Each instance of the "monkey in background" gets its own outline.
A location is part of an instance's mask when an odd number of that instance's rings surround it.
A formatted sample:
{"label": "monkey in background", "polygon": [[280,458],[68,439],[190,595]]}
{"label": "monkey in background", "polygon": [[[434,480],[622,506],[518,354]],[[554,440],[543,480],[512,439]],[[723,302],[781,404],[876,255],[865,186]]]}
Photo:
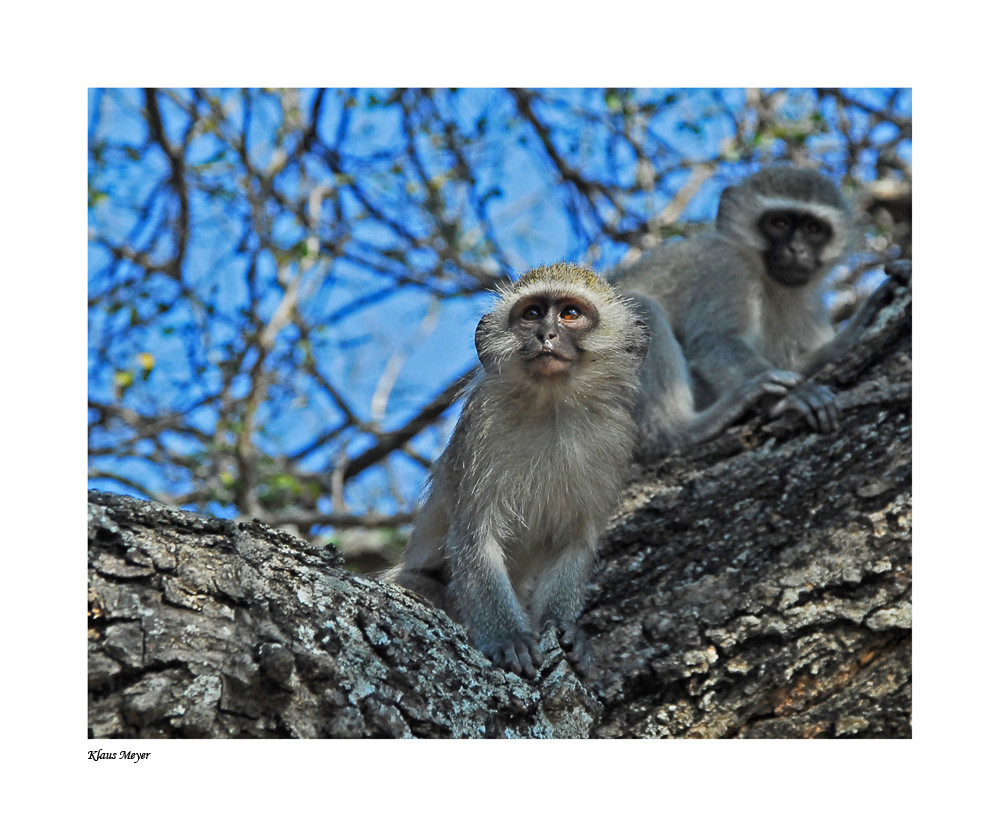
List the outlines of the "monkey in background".
{"label": "monkey in background", "polygon": [[430,473],[429,492],[400,565],[387,574],[387,579],[421,594],[468,628],[474,644],[498,666],[532,678],[541,662],[538,635],[547,626],[554,626],[570,661],[585,675],[591,671],[592,653],[588,638],[576,625],[599,537],[619,500],[634,449],[636,432],[632,411],[638,388],[638,376],[648,343],[648,330],[627,299],[589,270],[569,263],[527,271],[516,283],[502,290],[492,310],[480,320],[474,339],[481,366],[451,440]]}
{"label": "monkey in background", "polygon": [[850,208],[837,186],[815,170],[791,166],[777,166],[764,169],[722,192],[715,227],[695,237],[650,251],[631,266],[616,269],[608,278],[637,302],[652,338],[641,376],[642,391],[635,411],[640,433],[639,458],[649,461],[677,447],[713,437],[762,400],[773,417],[787,410],[798,411],[816,431],[830,432],[839,426],[839,409],[833,391],[805,379],[847,350],[886,301],[885,292],[873,295],[837,336],[822,297],[824,278],[848,251],[853,229]]}

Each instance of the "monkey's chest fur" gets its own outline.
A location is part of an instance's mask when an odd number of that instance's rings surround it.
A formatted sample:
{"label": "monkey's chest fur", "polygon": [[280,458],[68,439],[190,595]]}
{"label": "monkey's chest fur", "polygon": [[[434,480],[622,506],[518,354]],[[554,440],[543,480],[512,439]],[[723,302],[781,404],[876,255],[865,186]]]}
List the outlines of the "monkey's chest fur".
{"label": "monkey's chest fur", "polygon": [[771,285],[766,283],[754,284],[752,289],[747,289],[747,314],[744,335],[749,344],[774,366],[788,370],[798,369],[809,354],[833,338],[833,330],[822,307],[820,298],[810,291]]}
{"label": "monkey's chest fur", "polygon": [[576,397],[554,401],[540,395],[497,398],[503,391],[503,387],[478,389],[482,392],[470,399],[452,444],[461,449],[445,453],[443,470],[456,501],[452,516],[470,514],[475,525],[465,527],[485,541],[490,537],[501,545],[509,568],[527,570],[572,546],[591,547],[618,501],[631,456],[634,425],[625,399]]}

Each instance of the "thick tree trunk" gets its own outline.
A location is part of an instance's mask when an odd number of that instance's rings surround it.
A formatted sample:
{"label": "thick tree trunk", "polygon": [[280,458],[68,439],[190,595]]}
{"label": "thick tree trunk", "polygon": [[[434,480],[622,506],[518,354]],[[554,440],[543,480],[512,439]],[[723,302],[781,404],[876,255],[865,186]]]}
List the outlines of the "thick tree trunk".
{"label": "thick tree trunk", "polygon": [[533,683],[491,667],[454,623],[406,592],[347,572],[334,548],[315,548],[260,523],[234,524],[135,499],[90,493],[89,731],[93,737],[213,736],[630,737],[909,737],[911,697],[910,630],[911,521],[910,294],[900,287],[897,298],[847,358],[818,377],[839,390],[845,416],[837,434],[814,434],[799,420],[751,420],[710,443],[690,449],[637,476],[606,539],[582,624],[592,635],[601,670],[587,688],[576,678],[550,633],[543,641],[547,662]]}
{"label": "thick tree trunk", "polygon": [[600,708],[555,650],[550,652],[542,680],[532,685],[490,666],[449,618],[401,590],[347,572],[334,548],[316,548],[257,522],[238,525],[131,498],[90,493],[90,590],[89,665],[90,733],[97,737],[219,736],[560,737],[587,736]]}

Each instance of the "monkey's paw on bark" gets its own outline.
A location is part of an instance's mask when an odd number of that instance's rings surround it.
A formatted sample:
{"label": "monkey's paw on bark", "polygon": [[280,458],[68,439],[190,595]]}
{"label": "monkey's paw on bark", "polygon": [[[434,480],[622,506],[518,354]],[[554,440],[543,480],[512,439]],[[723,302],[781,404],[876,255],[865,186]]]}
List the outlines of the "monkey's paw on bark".
{"label": "monkey's paw on bark", "polygon": [[594,667],[593,652],[588,636],[573,622],[565,622],[550,621],[546,626],[556,628],[558,640],[568,659],[584,679],[592,676]]}
{"label": "monkey's paw on bark", "polygon": [[497,640],[484,643],[479,646],[480,650],[497,666],[530,679],[535,677],[542,662],[542,656],[536,636],[527,632],[514,632]]}
{"label": "monkey's paw on bark", "polygon": [[770,416],[776,417],[789,410],[795,411],[802,415],[813,429],[822,433],[830,433],[839,429],[840,411],[835,394],[828,386],[811,383],[806,383],[791,391],[769,410]]}
{"label": "monkey's paw on bark", "polygon": [[783,398],[791,391],[802,383],[804,378],[802,374],[794,371],[771,369],[750,378],[724,396],[719,404],[722,409],[728,411],[727,420],[734,421],[747,412],[764,398],[777,396]]}
{"label": "monkey's paw on bark", "polygon": [[[786,397],[794,393],[804,380],[803,374],[794,371],[771,369],[751,377],[735,388],[731,389],[717,403],[721,409],[727,411],[725,425],[731,424],[758,405],[765,406],[770,405],[769,410],[773,416],[777,406],[783,404]],[[706,434],[698,440],[715,434]]]}
{"label": "monkey's paw on bark", "polygon": [[744,386],[749,396],[754,394],[758,397],[767,394],[785,394],[799,385],[803,380],[803,374],[794,371],[772,369],[761,373],[747,381]]}

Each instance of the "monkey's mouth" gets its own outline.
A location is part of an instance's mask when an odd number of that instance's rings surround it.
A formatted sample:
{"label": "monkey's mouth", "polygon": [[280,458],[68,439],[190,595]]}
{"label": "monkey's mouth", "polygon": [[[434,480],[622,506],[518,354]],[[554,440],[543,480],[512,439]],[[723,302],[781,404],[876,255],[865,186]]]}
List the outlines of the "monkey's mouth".
{"label": "monkey's mouth", "polygon": [[788,265],[781,267],[772,267],[771,274],[774,279],[781,284],[791,287],[798,287],[806,285],[810,280],[814,272],[814,269],[808,269],[793,265]]}
{"label": "monkey's mouth", "polygon": [[535,373],[545,376],[557,375],[568,371],[572,364],[572,359],[569,358],[553,351],[544,351],[539,353],[527,361]]}
{"label": "monkey's mouth", "polygon": [[784,285],[796,287],[806,285],[817,270],[816,263],[811,257],[804,259],[789,252],[777,252],[766,258],[766,265],[772,278]]}

